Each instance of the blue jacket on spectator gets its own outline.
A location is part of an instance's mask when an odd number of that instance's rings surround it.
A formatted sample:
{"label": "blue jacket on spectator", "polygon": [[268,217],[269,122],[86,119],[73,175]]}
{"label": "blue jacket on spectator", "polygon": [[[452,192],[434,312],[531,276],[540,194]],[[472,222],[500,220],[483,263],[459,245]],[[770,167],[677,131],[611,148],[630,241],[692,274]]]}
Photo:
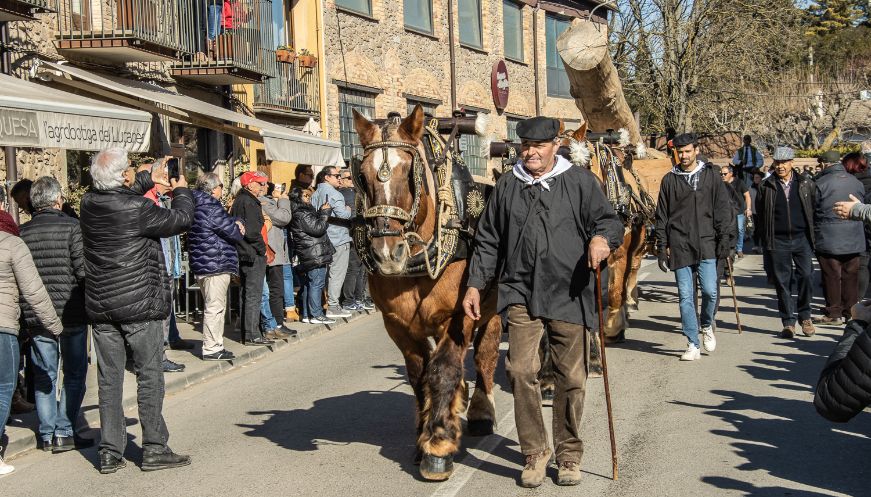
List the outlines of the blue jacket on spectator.
{"label": "blue jacket on spectator", "polygon": [[195,213],[194,220],[188,235],[188,244],[190,268],[193,274],[199,277],[226,273],[238,275],[238,258],[235,243],[242,239],[242,235],[236,223],[237,218],[230,216],[219,201],[207,193],[199,190],[193,190],[195,201]]}

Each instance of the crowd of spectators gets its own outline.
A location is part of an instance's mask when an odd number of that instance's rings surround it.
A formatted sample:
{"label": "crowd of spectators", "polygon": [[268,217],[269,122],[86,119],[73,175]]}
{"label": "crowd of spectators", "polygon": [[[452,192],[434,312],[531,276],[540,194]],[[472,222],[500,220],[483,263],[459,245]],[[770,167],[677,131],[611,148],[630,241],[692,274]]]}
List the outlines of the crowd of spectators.
{"label": "crowd of spectators", "polygon": [[[165,373],[184,371],[185,365],[167,359],[166,349],[196,349],[195,341],[181,339],[176,320],[174,297],[183,273],[188,270],[203,298],[201,360],[232,360],[236,356],[223,345],[231,284],[239,285],[241,342],[246,345],[261,346],[296,335],[291,322],[331,324],[355,311],[374,309],[366,289],[366,274],[351,247],[348,222],[355,202],[349,171],[326,166],[315,181],[312,166],[300,165],[290,186],[273,184],[265,173],[251,170],[238,176],[226,193],[221,177],[213,172],[200,175],[191,190],[183,174],[172,178],[164,160],[134,168],[125,150],[114,147],[95,154],[90,170],[94,185],[82,198],[79,212],[66,202],[60,182],[49,176],[18,182],[9,192],[29,220],[19,226],[7,212],[5,190],[0,189],[0,407],[0,439],[11,411],[37,410],[39,449],[56,453],[92,446],[95,442],[76,433],[76,422],[84,396],[88,366],[87,331],[90,325],[98,371],[99,406],[102,434],[99,448],[101,473],[113,473],[125,466],[126,422],[121,404],[125,367],[135,371],[143,449],[142,470],[157,470],[189,465],[191,457],[174,453],[168,446],[169,433],[162,415]],[[32,377],[28,403],[22,390],[21,367]],[[0,458],[0,477],[15,470]],[[326,289],[328,305],[322,304]]]}

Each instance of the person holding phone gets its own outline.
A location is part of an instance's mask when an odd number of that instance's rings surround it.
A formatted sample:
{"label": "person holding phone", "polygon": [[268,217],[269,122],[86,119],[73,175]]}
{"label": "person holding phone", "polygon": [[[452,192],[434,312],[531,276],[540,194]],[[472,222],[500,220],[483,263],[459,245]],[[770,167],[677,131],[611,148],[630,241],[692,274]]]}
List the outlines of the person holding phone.
{"label": "person holding phone", "polygon": [[285,298],[284,267],[290,265],[285,229],[291,221],[291,205],[288,196],[279,186],[267,182],[267,188],[264,195],[259,198],[265,215],[271,220],[267,233],[267,244],[274,254],[272,261],[267,261],[266,278],[268,293],[267,303],[271,314],[275,321],[274,329],[266,330],[265,337],[272,339],[282,339],[296,334],[296,331],[283,325],[285,313]]}
{"label": "person holding phone", "polygon": [[318,324],[333,324],[334,320],[324,315],[322,297],[327,275],[327,268],[332,261],[335,250],[328,236],[328,220],[334,208],[329,202],[324,202],[318,210],[311,204],[312,192],[307,189],[294,188],[290,196],[293,214],[290,229],[294,242],[294,250],[299,262],[296,268],[302,277],[302,288],[299,305],[301,321],[305,323]]}

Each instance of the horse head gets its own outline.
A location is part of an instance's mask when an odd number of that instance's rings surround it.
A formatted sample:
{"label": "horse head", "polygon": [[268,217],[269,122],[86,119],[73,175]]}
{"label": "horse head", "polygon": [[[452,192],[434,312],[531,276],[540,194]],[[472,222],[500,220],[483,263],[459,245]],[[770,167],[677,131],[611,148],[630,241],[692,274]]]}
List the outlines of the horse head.
{"label": "horse head", "polygon": [[401,121],[398,117],[390,117],[382,127],[353,110],[354,125],[364,151],[362,162],[355,166],[353,178],[363,203],[363,220],[368,233],[370,254],[378,272],[386,276],[402,274],[410,257],[420,250],[421,241],[431,239],[434,228],[434,198],[432,173],[427,163],[421,140],[424,132],[424,112],[418,104],[411,114]]}

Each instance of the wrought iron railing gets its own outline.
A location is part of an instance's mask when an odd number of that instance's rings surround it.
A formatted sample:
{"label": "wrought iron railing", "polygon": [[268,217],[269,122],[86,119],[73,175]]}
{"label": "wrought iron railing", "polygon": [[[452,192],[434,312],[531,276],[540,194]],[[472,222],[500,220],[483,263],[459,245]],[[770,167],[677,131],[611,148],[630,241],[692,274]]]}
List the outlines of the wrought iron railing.
{"label": "wrought iron railing", "polygon": [[295,60],[291,63],[279,63],[273,58],[276,76],[263,84],[255,86],[254,93],[254,109],[266,110],[289,111],[313,114],[318,114],[320,109],[319,79],[318,66],[310,67],[301,66],[299,60]]}
{"label": "wrought iron railing", "polygon": [[191,53],[193,37],[186,23],[193,19],[195,0],[57,0],[58,38],[62,40],[90,40],[131,39],[134,46],[138,45],[151,44],[173,50],[179,53]]}
{"label": "wrought iron railing", "polygon": [[189,21],[190,31],[194,39],[192,54],[183,57],[181,62],[175,64],[175,68],[208,68],[229,67],[242,69],[266,76],[274,76],[273,67],[275,60],[273,36],[272,0],[199,0],[195,6],[193,16]]}

